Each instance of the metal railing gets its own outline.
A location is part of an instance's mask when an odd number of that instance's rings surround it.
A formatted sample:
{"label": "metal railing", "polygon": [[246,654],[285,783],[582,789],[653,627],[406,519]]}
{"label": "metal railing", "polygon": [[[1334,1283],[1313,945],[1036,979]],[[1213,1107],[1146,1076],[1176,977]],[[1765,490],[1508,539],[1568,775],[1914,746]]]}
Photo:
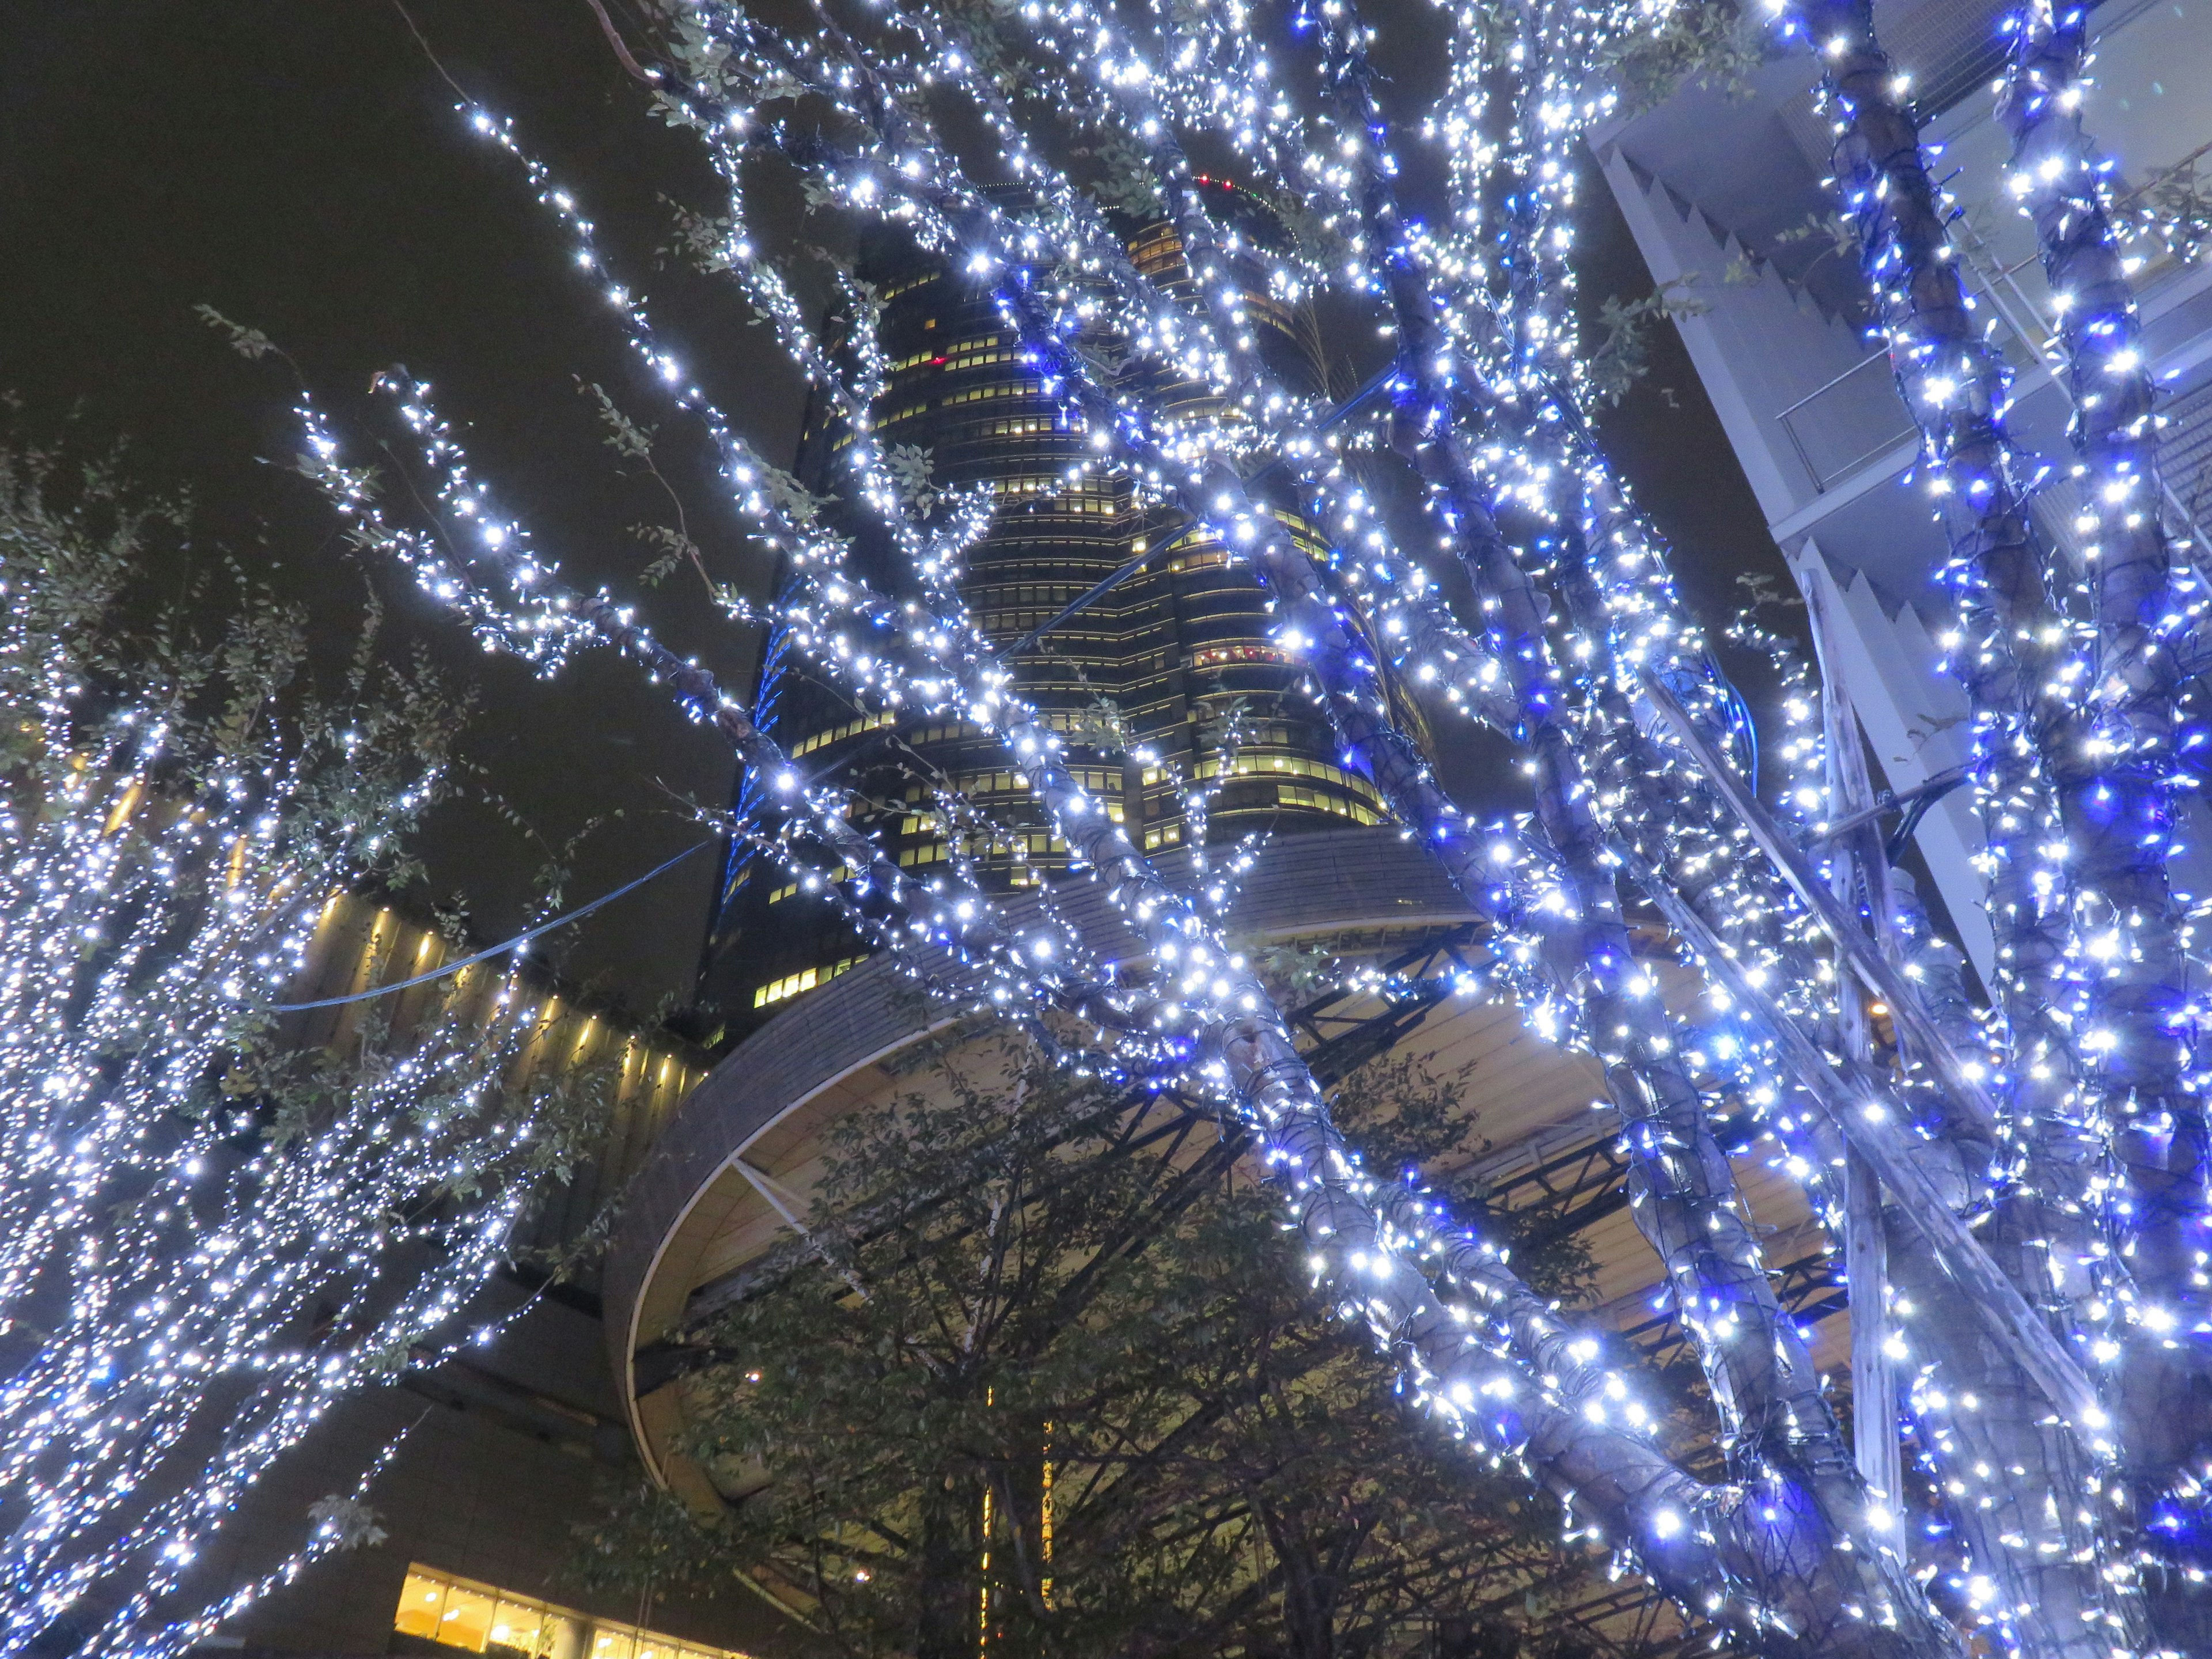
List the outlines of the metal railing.
{"label": "metal railing", "polygon": [[[1786,408],[1777,415],[1796,456],[1812,479],[1816,494],[1825,494],[1833,484],[1850,476],[1914,435],[1915,429],[1900,402],[1895,409],[1896,428],[1868,447],[1857,447],[1844,459],[1815,458],[1815,450],[1826,447],[1820,423],[1807,420],[1814,405],[1851,382],[1854,398],[1864,395],[1856,390],[1869,374],[1878,375],[1885,387],[1892,383],[1887,349],[1875,351]],[[1821,409],[1824,415],[1835,405],[1832,398]]]}
{"label": "metal railing", "polygon": [[[1917,429],[1900,402],[1891,405],[1894,422],[1871,443],[1857,434],[1883,428],[1865,417],[1870,410],[1850,407],[1869,399],[1868,376],[1888,377],[1887,349],[1876,350],[1783,410],[1775,416],[1820,495],[1915,436]],[[1954,240],[1978,295],[1990,304],[2004,327],[1999,343],[2014,373],[2046,367],[2056,331],[2046,302],[2033,296],[2020,278],[2040,260],[2038,252],[2004,264],[1979,232],[1961,218]],[[2156,185],[2195,167],[2212,149],[2209,142],[2153,173],[2130,191],[2112,199],[2109,209],[2125,233],[2130,206]],[[2209,483],[2181,490],[2170,475],[2163,489],[2168,510],[2182,531],[2204,545],[2199,515]],[[2180,264],[2169,255],[2150,260],[2138,276],[2139,290]],[[2073,394],[2063,374],[2052,377],[2069,403]],[[2170,430],[2165,447],[2170,454],[2181,434]],[[2204,471],[2202,462],[2191,461],[2191,477]]]}

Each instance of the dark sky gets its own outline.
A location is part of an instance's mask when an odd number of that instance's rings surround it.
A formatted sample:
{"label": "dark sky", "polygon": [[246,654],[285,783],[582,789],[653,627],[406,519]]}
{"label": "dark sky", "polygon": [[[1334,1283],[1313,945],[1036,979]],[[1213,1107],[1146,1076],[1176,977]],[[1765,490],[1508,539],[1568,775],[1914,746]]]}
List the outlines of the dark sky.
{"label": "dark sky", "polygon": [[[284,376],[238,358],[191,314],[203,301],[274,337],[296,356],[319,393],[352,415],[371,371],[398,360],[438,384],[443,413],[467,423],[478,468],[575,576],[633,574],[645,558],[624,530],[654,508],[649,482],[617,476],[573,380],[601,380],[646,419],[657,414],[510,164],[465,131],[447,88],[387,0],[0,0],[0,386],[22,397],[29,435],[52,436],[74,410],[83,441],[128,434],[149,483],[192,487],[207,542],[226,544],[311,592],[332,635],[358,613],[364,573],[340,556],[328,520],[299,483],[257,461],[292,449]],[[605,49],[585,0],[413,0],[409,9],[455,81],[520,123],[523,137],[576,189],[703,380],[771,456],[790,453],[799,388],[736,307],[695,279],[651,269],[665,228],[659,192],[712,202],[692,147],[655,125]],[[626,816],[584,843],[569,890],[572,902],[612,888],[695,839],[678,798],[726,799],[731,762],[619,662],[586,658],[551,683],[455,641],[417,598],[376,571],[398,617],[480,688],[484,708],[468,747],[489,783],[551,842],[619,805]],[[1622,467],[1677,548],[1686,587],[1717,621],[1747,563],[1780,568],[1740,476],[1670,329],[1648,383],[1606,427]],[[706,855],[570,932],[566,966],[640,1006],[688,986],[711,883]],[[480,932],[495,937],[520,925],[538,855],[488,809],[447,811],[426,847],[437,892],[466,891]],[[1583,238],[1587,293],[1636,296],[1650,288],[1632,241],[1594,178]],[[693,591],[672,581],[656,605],[663,632],[737,684],[749,684],[750,643],[713,625]],[[699,521],[694,528],[723,570],[757,591],[763,580],[726,521]],[[704,482],[702,458],[672,429],[670,465],[681,481]]]}

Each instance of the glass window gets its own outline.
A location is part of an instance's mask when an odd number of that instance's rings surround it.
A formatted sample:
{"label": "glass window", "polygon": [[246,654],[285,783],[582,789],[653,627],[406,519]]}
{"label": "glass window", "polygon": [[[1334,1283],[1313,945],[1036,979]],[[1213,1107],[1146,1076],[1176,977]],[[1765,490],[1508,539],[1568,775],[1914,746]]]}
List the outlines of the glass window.
{"label": "glass window", "polygon": [[497,1604],[495,1596],[454,1583],[449,1586],[436,1639],[443,1644],[462,1647],[481,1654],[485,1650]]}
{"label": "glass window", "polygon": [[[395,1632],[503,1659],[746,1659],[741,1653],[695,1646],[612,1621],[600,1621],[529,1598],[478,1585],[416,1564],[410,1566],[394,1617]],[[850,958],[829,970],[832,975],[853,965]]]}
{"label": "glass window", "polygon": [[543,1638],[545,1613],[540,1607],[502,1597],[499,1600],[489,1633],[486,1650],[507,1655],[525,1655],[538,1659],[547,1652],[548,1645]]}
{"label": "glass window", "polygon": [[410,1571],[405,1580],[395,1620],[395,1630],[406,1635],[437,1640],[447,1588],[445,1582],[428,1577],[417,1571]]}

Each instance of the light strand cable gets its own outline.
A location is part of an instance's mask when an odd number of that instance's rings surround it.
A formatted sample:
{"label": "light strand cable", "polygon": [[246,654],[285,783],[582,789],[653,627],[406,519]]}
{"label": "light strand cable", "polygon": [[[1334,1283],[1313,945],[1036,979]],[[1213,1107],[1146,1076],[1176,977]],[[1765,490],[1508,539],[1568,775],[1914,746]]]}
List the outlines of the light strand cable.
{"label": "light strand cable", "polygon": [[648,883],[713,842],[702,842],[693,844],[648,872],[583,906],[484,950],[397,983],[334,998],[274,1005],[274,1012],[292,1012],[346,1005],[399,992],[431,981],[527,944],[536,939],[579,920]]}

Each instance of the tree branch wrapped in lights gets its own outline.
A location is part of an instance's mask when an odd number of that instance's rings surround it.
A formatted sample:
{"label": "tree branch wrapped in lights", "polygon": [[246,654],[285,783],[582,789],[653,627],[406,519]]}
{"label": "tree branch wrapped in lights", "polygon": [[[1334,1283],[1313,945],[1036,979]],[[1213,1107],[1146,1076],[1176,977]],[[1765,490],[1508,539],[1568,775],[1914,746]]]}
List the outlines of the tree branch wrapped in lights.
{"label": "tree branch wrapped in lights", "polygon": [[[584,642],[623,650],[729,740],[767,805],[743,832],[830,892],[874,942],[990,1008],[1079,1016],[1094,1041],[1069,1061],[1119,1073],[1174,1068],[1251,1124],[1327,1294],[1403,1360],[1409,1385],[1475,1454],[1517,1460],[1700,1622],[1759,1655],[1963,1653],[1962,1625],[2031,1656],[2191,1651],[2206,1613],[2195,1535],[2207,1431],[2174,1411],[2205,1365],[2203,1137],[2187,933],[2164,885],[2187,723],[2170,658],[2201,599],[2159,533],[2148,387],[2128,338],[2129,301],[2078,133],[2081,18],[2029,13],[2004,98],[2054,281],[2085,289],[2058,344],[2085,395],[2076,441],[2108,534],[2081,623],[2026,526],[2004,456],[2001,366],[1972,336],[1932,189],[1861,3],[1785,9],[1784,33],[1817,42],[1844,139],[1839,173],[1950,528],[2002,964],[1988,1019],[1965,1017],[1955,964],[1863,836],[1820,836],[1852,814],[1809,681],[1791,692],[1794,823],[1762,808],[1728,752],[1725,686],[1646,526],[1589,433],[1571,306],[1572,147],[1612,106],[1599,67],[1650,21],[1634,9],[1447,8],[1448,88],[1416,128],[1395,126],[1376,94],[1370,25],[1345,0],[1263,15],[1241,4],[816,5],[803,31],[704,0],[655,14],[657,112],[698,137],[727,189],[712,257],[848,434],[844,522],[788,500],[606,262],[576,201],[488,110],[471,120],[520,162],[656,386],[714,440],[734,512],[792,574],[773,611],[787,644],[871,714],[963,720],[997,737],[1070,853],[1042,907],[998,893],[970,856],[930,877],[898,868],[703,670],[675,656],[613,595],[569,590],[477,479],[420,382],[386,376],[454,546],[383,504],[312,405],[308,470],[354,521],[361,545],[401,559],[490,642],[549,665]],[[835,343],[808,322],[797,272],[815,258],[754,204],[758,177],[795,174],[822,209],[937,258],[992,302],[1083,451],[1059,487],[1110,481],[1144,504],[1173,507],[1255,573],[1340,750],[1495,932],[1501,985],[1546,1036],[1596,1054],[1629,1155],[1633,1204],[1711,1391],[1725,1478],[1698,1480],[1658,1449],[1632,1373],[1526,1291],[1499,1255],[1420,1193],[1362,1170],[1257,975],[1223,941],[1214,918],[1237,861],[1186,893],[1142,855],[1071,769],[1080,739],[1051,729],[961,598],[963,561],[997,510],[988,490],[919,490],[875,430],[889,370],[873,295],[848,275]],[[1770,1278],[1715,1121],[1722,1099],[1742,1101],[1840,1242],[1848,1159],[1861,1156],[1885,1190],[1857,1224],[1882,1232],[1897,1297],[1891,1341],[1938,1494],[1971,1559],[1934,1599],[1893,1492],[1870,1490]],[[1399,721],[1386,676],[1426,683],[1521,747],[1537,798],[1526,821],[1484,826],[1445,790]],[[1273,370],[1250,328],[1251,296],[1352,308],[1395,342],[1381,406],[1350,416]],[[1203,190],[1191,155],[1221,155],[1318,231],[1313,245],[1261,246]],[[1641,891],[1711,988],[1705,1013],[1670,1012],[1631,946],[1623,907]],[[1099,882],[1151,955],[1143,972],[1118,972],[1048,902],[1061,880]],[[1184,259],[1175,281],[1146,277],[1103,203],[1153,202]],[[1425,221],[1401,201],[1401,158],[1433,153],[1449,208]],[[1901,1038],[1893,1062],[1871,1063],[1858,1015],[1862,980],[1889,1006]],[[872,586],[850,556],[858,526],[896,552],[896,579]],[[1367,480],[1393,466],[1422,527],[1384,509]],[[1323,530],[1327,557],[1303,550],[1278,510]],[[946,813],[988,824],[947,788]]]}
{"label": "tree branch wrapped in lights", "polygon": [[544,1181],[568,1169],[591,1136],[596,1092],[589,1078],[514,1079],[510,1068],[542,1028],[541,1002],[495,968],[428,994],[405,1019],[350,1020],[328,1048],[308,1041],[276,1006],[348,884],[404,871],[402,837],[451,787],[451,745],[465,705],[419,668],[382,678],[371,633],[341,691],[313,690],[305,615],[248,580],[200,587],[223,617],[210,629],[172,590],[149,605],[150,551],[185,522],[173,507],[136,500],[100,465],[70,481],[52,453],[0,451],[0,698],[8,712],[0,804],[0,1333],[9,1359],[0,1393],[0,1652],[181,1653],[264,1592],[374,1529],[362,1492],[391,1454],[278,1534],[285,1544],[251,1581],[209,1583],[219,1534],[267,1475],[338,1403],[467,1342],[483,1325],[468,1313]]}

